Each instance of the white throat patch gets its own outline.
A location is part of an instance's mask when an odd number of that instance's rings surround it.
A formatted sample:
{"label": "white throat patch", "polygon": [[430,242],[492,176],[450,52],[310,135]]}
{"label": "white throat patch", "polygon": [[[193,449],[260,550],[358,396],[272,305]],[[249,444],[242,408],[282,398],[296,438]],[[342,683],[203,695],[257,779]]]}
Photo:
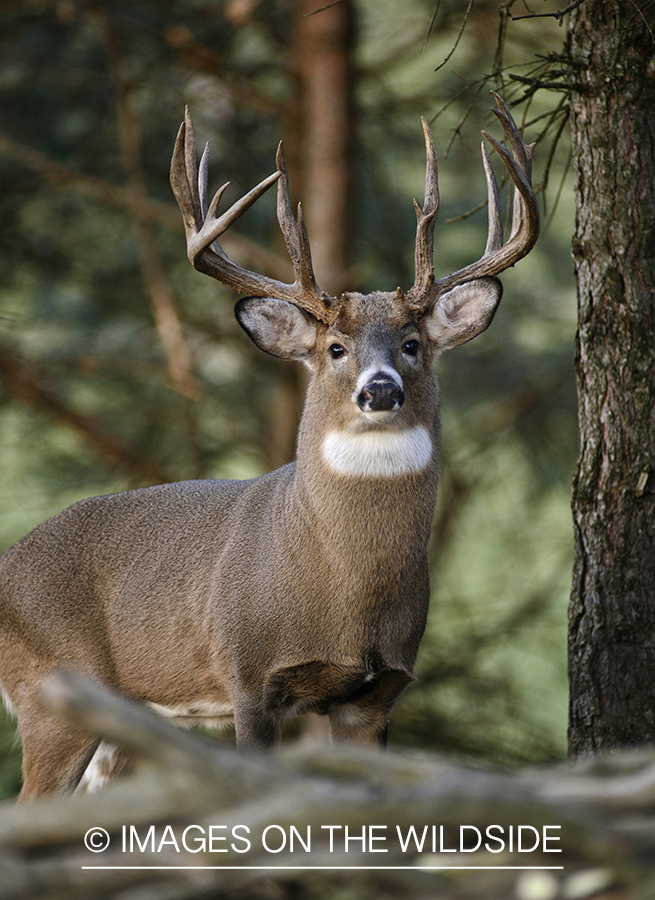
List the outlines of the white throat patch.
{"label": "white throat patch", "polygon": [[329,466],[340,474],[370,477],[393,477],[420,471],[428,465],[432,456],[433,448],[432,440],[424,425],[398,432],[372,430],[356,434],[349,434],[342,432],[332,432],[327,435],[323,444],[323,456]]}

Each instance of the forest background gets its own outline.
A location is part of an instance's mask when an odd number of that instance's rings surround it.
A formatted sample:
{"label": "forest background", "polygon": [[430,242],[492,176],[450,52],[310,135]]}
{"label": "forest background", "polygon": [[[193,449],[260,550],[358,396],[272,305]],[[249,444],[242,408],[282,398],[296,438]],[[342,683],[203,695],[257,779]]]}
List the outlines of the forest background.
{"label": "forest background", "polygon": [[[424,159],[420,114],[432,124],[439,158],[442,205],[434,240],[437,276],[478,259],[485,245],[486,215],[481,203],[486,194],[479,149],[481,127],[500,135],[489,112],[491,87],[506,97],[528,140],[538,140],[534,178],[543,215],[543,233],[530,258],[503,275],[504,297],[491,327],[482,337],[439,360],[443,422],[441,488],[431,547],[432,609],[413,684],[395,709],[390,736],[392,746],[423,748],[495,765],[551,761],[566,755],[566,614],[573,556],[569,489],[577,452],[574,368],[575,295],[570,250],[574,213],[569,170],[566,93],[535,90],[536,83],[557,80],[557,57],[565,36],[556,18],[510,19],[528,11],[522,4],[456,0],[356,0],[326,7],[306,0],[137,0],[113,2],[26,0],[0,5],[0,552],[53,513],[83,497],[185,478],[251,477],[292,459],[295,430],[302,403],[302,372],[256,351],[235,323],[232,292],[193,271],[187,262],[181,220],[167,183],[170,155],[185,104],[190,105],[198,139],[212,143],[211,186],[231,181],[229,203],[273,170],[276,142],[284,137],[292,194],[303,200],[319,285],[362,290],[406,288],[413,282],[414,196],[423,201]],[[289,280],[271,195],[264,197],[223,242],[240,264]],[[341,148],[317,160],[328,94],[308,90],[321,64],[333,66],[330,94],[340,93],[345,114]],[[0,796],[12,796],[19,786],[19,751],[11,718],[0,721]],[[339,45],[330,63],[307,51],[313,34],[339,6]],[[343,201],[328,223],[321,222],[320,191]],[[538,12],[556,12],[557,3],[539,0]]]}

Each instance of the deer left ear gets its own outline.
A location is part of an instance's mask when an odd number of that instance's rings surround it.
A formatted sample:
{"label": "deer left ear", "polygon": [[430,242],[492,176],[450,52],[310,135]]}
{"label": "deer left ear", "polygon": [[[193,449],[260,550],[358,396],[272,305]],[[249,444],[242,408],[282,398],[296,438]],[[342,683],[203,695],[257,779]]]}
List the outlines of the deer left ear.
{"label": "deer left ear", "polygon": [[441,297],[431,312],[425,316],[428,336],[437,346],[439,350],[443,351],[471,340],[486,329],[492,320],[502,295],[502,284],[496,277],[487,277],[464,283],[454,288]]}

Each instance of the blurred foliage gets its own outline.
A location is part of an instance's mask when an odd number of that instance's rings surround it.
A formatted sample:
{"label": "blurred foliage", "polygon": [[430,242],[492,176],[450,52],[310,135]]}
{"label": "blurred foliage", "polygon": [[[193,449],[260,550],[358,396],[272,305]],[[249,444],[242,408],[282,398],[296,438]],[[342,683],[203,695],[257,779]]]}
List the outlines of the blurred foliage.
{"label": "blurred foliage", "polygon": [[[232,200],[273,170],[275,148],[297,89],[292,54],[294,0],[27,0],[0,7],[0,551],[45,518],[77,499],[160,481],[200,477],[248,477],[267,470],[269,445],[281,420],[279,394],[295,377],[287,366],[256,351],[234,322],[231,292],[190,269],[168,182],[168,162],[185,103],[192,108],[197,135],[212,144],[211,184],[229,181]],[[414,196],[422,197],[424,159],[419,114],[432,121],[440,160],[442,210],[435,237],[436,274],[445,274],[479,257],[487,234],[484,211],[447,225],[478,206],[486,194],[478,148],[480,127],[499,132],[488,112],[490,86],[502,90],[531,139],[537,139],[535,183],[549,182],[542,199],[547,227],[530,259],[503,277],[506,293],[492,327],[482,338],[441,359],[443,472],[433,549],[433,610],[418,664],[418,682],[402,697],[392,724],[392,742],[493,762],[543,761],[564,755],[566,718],[565,625],[571,552],[568,494],[576,443],[574,384],[571,370],[574,303],[569,248],[573,215],[561,94],[536,89],[537,79],[554,80],[562,34],[554,20],[503,21],[509,4],[478,0],[458,41],[467,2],[356,0],[352,289],[388,289],[413,283]],[[193,366],[190,383],[177,382],[154,322],[134,231],[147,220]],[[252,243],[225,247],[252,268],[258,249],[280,250],[272,196],[265,196],[234,229]],[[16,757],[7,726],[0,724],[0,793],[9,794],[16,788]],[[121,111],[129,110],[146,191],[141,196],[120,138]],[[501,20],[507,24],[501,63],[496,40]]]}

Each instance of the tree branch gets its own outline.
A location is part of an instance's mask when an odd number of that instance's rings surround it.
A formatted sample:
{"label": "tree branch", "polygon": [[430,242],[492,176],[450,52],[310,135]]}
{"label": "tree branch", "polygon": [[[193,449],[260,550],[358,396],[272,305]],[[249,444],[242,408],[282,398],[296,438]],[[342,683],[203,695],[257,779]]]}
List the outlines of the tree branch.
{"label": "tree branch", "polygon": [[106,432],[92,418],[82,415],[71,408],[56,394],[42,383],[37,375],[26,362],[19,360],[0,348],[0,380],[14,397],[46,413],[79,434],[102,457],[112,464],[126,467],[138,480],[153,483],[167,482],[171,480],[169,473],[161,469],[148,458],[136,454],[114,436]]}
{"label": "tree branch", "polygon": [[125,173],[130,191],[136,202],[130,207],[145,285],[148,290],[155,326],[167,359],[171,386],[178,392],[189,399],[199,399],[200,387],[192,372],[191,359],[170,287],[165,276],[163,266],[150,223],[132,212],[147,196],[146,180],[141,158],[141,139],[139,125],[130,103],[130,82],[117,37],[107,14],[97,9],[95,14],[99,16],[103,27],[106,53],[115,85],[119,140]]}
{"label": "tree branch", "polygon": [[[325,898],[348,888],[349,894],[370,898],[397,897],[420,900],[438,893],[445,900],[501,899],[528,895],[528,876],[515,866],[542,867],[552,896],[583,896],[573,885],[593,873],[595,889],[584,896],[612,890],[623,896],[645,895],[655,873],[652,802],[655,791],[655,754],[652,749],[616,754],[576,766],[565,766],[510,775],[473,769],[433,757],[409,757],[348,748],[301,747],[278,755],[237,753],[180,731],[144,707],[72,674],[59,674],[44,682],[42,698],[47,707],[77,726],[130,749],[140,758],[136,774],[97,793],[0,806],[0,896],[5,900],[85,900],[145,891],[151,900],[247,896],[256,900],[275,896]],[[533,838],[550,826],[551,848],[562,852],[544,854],[542,846],[527,858],[506,850],[498,857],[482,848],[476,853],[439,851],[439,846],[456,847],[464,824],[470,837],[513,833],[516,841],[520,822]],[[88,830],[103,828],[110,843],[102,854],[87,851],[83,842]],[[194,840],[212,827],[223,835],[246,835],[249,841],[224,840],[202,848]],[[411,828],[429,831],[422,853],[412,839],[401,845]],[[287,839],[293,829],[310,844],[307,851],[297,841],[292,853]],[[270,825],[275,833],[266,845],[261,836]],[[127,839],[134,828],[142,845]],[[489,865],[482,887],[480,865]],[[435,827],[436,853],[432,848],[431,826]],[[343,840],[347,826],[351,844]],[[369,849],[385,850],[383,857]],[[458,866],[456,878],[448,870]]]}
{"label": "tree branch", "polygon": [[517,16],[511,16],[513,21],[518,21],[523,19],[540,18],[548,17],[555,18],[561,27],[563,20],[566,15],[581,6],[586,0],[576,0],[563,10],[550,13],[544,13],[540,14],[534,13]]}
{"label": "tree branch", "polygon": [[463,18],[461,26],[454,43],[446,58],[436,67],[435,72],[438,71],[445,66],[452,57],[456,50],[462,37],[468,21],[469,16],[475,0],[469,0],[468,5]]}
{"label": "tree branch", "polygon": [[[70,189],[80,194],[126,212],[132,216],[152,225],[159,224],[183,233],[183,226],[179,211],[173,204],[165,204],[147,197],[136,197],[130,189],[109,184],[54,161],[25,144],[0,133],[0,153],[20,163],[55,185]],[[237,258],[245,267],[257,269],[278,280],[288,281],[291,268],[287,258],[263,247],[244,235],[230,233],[221,238],[227,253]]]}

